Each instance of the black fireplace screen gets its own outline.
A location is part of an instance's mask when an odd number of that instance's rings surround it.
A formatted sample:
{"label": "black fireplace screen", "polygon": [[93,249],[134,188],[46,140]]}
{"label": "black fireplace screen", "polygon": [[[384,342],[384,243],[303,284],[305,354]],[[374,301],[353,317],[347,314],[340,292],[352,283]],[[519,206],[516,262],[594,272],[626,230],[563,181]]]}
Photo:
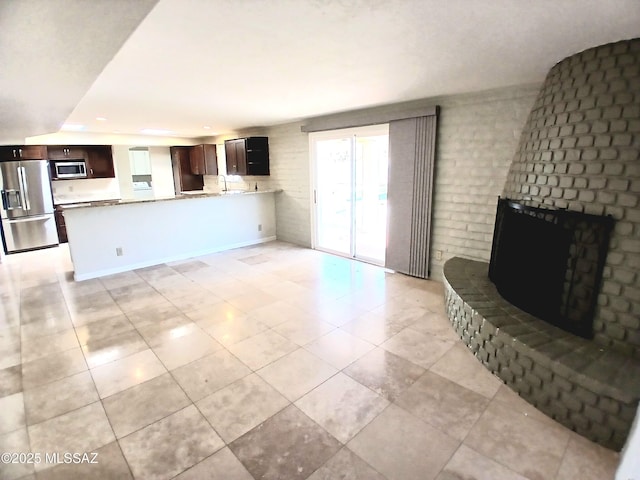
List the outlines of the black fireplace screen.
{"label": "black fireplace screen", "polygon": [[512,304],[541,319],[575,334],[587,338],[593,338],[593,317],[599,291],[610,235],[614,223],[612,216],[598,216],[563,210],[553,210],[527,206],[508,199],[499,198],[492,247],[489,276],[501,295]]}

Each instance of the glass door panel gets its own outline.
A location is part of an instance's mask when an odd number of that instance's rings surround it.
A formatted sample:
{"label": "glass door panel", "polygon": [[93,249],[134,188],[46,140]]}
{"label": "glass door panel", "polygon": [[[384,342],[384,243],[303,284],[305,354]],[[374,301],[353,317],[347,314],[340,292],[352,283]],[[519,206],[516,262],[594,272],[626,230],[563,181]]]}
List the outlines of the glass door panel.
{"label": "glass door panel", "polygon": [[354,257],[380,264],[384,264],[386,245],[387,191],[388,167],[388,135],[367,136],[356,137],[355,162],[355,214]]}
{"label": "glass door panel", "polygon": [[317,213],[317,247],[321,249],[347,255],[351,253],[352,195],[351,183],[352,173],[351,161],[352,151],[352,143],[350,138],[321,140],[316,143],[317,163],[317,187],[316,191]]}

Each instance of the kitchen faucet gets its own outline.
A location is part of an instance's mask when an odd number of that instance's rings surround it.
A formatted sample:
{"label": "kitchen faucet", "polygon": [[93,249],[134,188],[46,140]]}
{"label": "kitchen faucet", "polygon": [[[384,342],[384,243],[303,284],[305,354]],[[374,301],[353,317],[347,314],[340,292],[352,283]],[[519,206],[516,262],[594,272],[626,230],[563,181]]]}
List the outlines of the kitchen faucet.
{"label": "kitchen faucet", "polygon": [[226,176],[223,175],[219,175],[219,178],[222,178],[224,181],[224,189],[221,191],[225,192],[228,191],[227,188]]}

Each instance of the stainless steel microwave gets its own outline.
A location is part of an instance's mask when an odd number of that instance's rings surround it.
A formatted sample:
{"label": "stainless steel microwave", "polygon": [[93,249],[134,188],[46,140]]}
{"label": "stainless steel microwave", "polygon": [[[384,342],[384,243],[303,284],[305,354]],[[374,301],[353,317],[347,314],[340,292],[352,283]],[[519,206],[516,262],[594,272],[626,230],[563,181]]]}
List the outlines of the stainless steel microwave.
{"label": "stainless steel microwave", "polygon": [[62,162],[54,162],[56,178],[61,179],[83,178],[87,178],[86,165],[85,161],[66,161]]}

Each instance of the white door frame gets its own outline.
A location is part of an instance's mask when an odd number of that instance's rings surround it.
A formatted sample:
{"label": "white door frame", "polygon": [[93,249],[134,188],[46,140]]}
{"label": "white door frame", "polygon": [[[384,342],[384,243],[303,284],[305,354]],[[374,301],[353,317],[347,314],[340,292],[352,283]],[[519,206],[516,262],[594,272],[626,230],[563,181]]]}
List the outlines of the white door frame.
{"label": "white door frame", "polygon": [[[315,132],[309,134],[310,181],[310,201],[311,223],[311,245],[312,249],[318,249],[317,244],[318,235],[317,214],[317,189],[318,177],[317,170],[318,164],[316,143],[323,140],[340,139],[350,137],[352,138],[352,155],[355,155],[355,140],[357,136],[364,136],[389,135],[389,124],[379,124],[367,126]],[[351,167],[352,183],[354,178],[355,162],[352,157]],[[321,249],[319,250],[345,257],[344,253]],[[355,239],[353,232],[351,232],[351,251],[354,250],[353,246]],[[358,258],[358,260],[366,261],[370,263],[376,263],[367,259]],[[352,209],[355,209],[355,204],[352,200]],[[353,229],[353,220],[351,223],[351,229]],[[350,254],[347,258],[353,258]]]}

